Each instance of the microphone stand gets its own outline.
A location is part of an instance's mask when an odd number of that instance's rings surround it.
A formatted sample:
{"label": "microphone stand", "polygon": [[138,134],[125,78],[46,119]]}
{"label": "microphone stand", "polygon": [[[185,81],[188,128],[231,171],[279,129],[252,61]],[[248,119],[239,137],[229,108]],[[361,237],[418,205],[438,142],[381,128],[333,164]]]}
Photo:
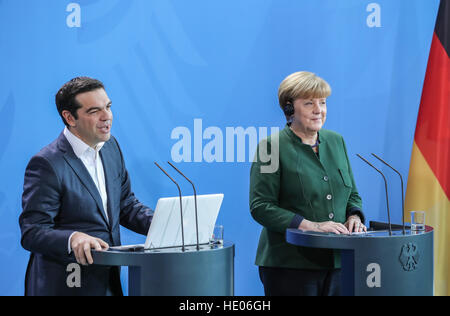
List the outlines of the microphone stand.
{"label": "microphone stand", "polygon": [[400,178],[401,182],[401,186],[402,204],[402,219],[403,231],[403,235],[406,235],[405,225],[405,221],[404,210],[405,212],[404,205],[404,195],[403,186],[404,188],[402,176],[399,171],[398,171],[380,157],[373,153],[372,154],[372,155],[390,168],[398,174]]}
{"label": "microphone stand", "polygon": [[176,167],[170,162],[168,160],[168,164],[171,166],[179,173],[192,185],[194,193],[195,210],[196,228],[196,233],[197,243],[196,247],[197,251],[200,249],[199,246],[199,241],[198,222],[197,203],[197,199],[196,190],[194,185],[192,181],[188,178]]}
{"label": "microphone stand", "polygon": [[357,156],[382,175],[383,178],[385,183],[386,201],[387,205],[387,209],[389,228],[389,236],[392,236],[392,228],[391,223],[389,206],[388,195],[388,190],[387,181],[384,175],[380,170],[375,167],[369,162],[361,156],[358,154],[356,154]]}
{"label": "microphone stand", "polygon": [[184,235],[183,219],[182,204],[182,197],[181,190],[177,182],[171,177],[169,175],[157,162],[154,162],[165,174],[170,179],[175,183],[177,187],[179,192],[180,206],[180,215],[181,221],[182,239],[182,252],[186,251],[185,250]]}

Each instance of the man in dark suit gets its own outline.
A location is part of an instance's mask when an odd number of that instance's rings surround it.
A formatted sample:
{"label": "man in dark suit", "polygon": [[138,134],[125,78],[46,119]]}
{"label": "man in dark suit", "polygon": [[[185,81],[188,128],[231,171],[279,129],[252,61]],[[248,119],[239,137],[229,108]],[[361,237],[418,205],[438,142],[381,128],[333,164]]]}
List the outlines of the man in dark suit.
{"label": "man in dark suit", "polygon": [[[113,118],[110,101],[101,82],[87,77],[77,77],[65,84],[56,94],[56,105],[66,127],[56,140],[44,148],[30,160],[25,172],[24,189],[22,200],[23,211],[19,220],[22,236],[21,242],[23,247],[31,252],[25,279],[25,295],[122,295],[120,280],[120,272],[118,268],[93,265],[91,249],[106,250],[111,246],[120,245],[120,235],[119,224],[141,234],[147,234],[154,212],[138,201],[132,192],[129,177],[120,148],[115,138],[110,135]],[[75,261],[80,265],[79,282],[69,282]]]}

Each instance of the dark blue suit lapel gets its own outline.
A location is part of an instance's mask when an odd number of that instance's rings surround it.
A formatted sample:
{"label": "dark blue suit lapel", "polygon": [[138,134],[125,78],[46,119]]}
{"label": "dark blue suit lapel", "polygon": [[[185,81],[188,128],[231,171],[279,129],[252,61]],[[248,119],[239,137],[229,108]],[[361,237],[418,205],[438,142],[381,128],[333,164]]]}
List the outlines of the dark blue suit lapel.
{"label": "dark blue suit lapel", "polygon": [[107,204],[108,212],[108,216],[110,220],[110,225],[114,224],[114,215],[111,210],[113,205],[113,184],[115,177],[114,170],[113,166],[114,166],[113,156],[110,150],[109,144],[105,143],[104,147],[100,151],[100,156],[102,160],[103,167],[105,176],[105,181],[107,196],[108,203]]}
{"label": "dark blue suit lapel", "polygon": [[105,222],[109,224],[104,211],[102,202],[101,197],[97,188],[89,173],[83,163],[75,154],[70,144],[65,137],[63,133],[61,133],[58,142],[59,147],[64,153],[63,157],[73,170],[78,177],[80,181],[86,188],[92,197],[95,201],[102,216]]}

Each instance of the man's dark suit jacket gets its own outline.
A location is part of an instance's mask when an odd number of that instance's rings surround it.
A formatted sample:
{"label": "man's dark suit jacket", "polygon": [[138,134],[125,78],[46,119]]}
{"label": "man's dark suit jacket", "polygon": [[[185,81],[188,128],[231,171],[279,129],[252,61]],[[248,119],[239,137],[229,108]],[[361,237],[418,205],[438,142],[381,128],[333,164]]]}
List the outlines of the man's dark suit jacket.
{"label": "man's dark suit jacket", "polygon": [[75,230],[102,239],[111,246],[121,245],[119,224],[140,234],[147,234],[154,212],[139,202],[132,192],[129,177],[119,145],[114,137],[105,143],[99,153],[103,163],[108,201],[108,221],[103,208],[101,197],[89,173],[82,162],[76,155],[62,132],[57,139],[33,157],[26,168],[22,201],[23,211],[19,220],[22,235],[21,242],[23,247],[31,253],[25,278],[25,295],[105,295],[112,278],[114,291],[121,293],[119,269],[92,265],[81,267],[81,288],[69,287],[66,280],[72,271],[66,271],[70,263],[76,262],[73,252],[68,255],[68,239]]}

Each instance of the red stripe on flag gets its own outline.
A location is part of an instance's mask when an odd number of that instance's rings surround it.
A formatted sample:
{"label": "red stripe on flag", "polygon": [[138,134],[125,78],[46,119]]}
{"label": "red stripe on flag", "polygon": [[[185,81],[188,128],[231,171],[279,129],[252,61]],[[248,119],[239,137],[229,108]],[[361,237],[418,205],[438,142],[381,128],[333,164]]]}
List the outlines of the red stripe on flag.
{"label": "red stripe on flag", "polygon": [[431,47],[418,117],[415,135],[415,139],[416,143],[439,182],[447,196],[450,199],[450,136],[450,60],[438,37],[434,33]]}

